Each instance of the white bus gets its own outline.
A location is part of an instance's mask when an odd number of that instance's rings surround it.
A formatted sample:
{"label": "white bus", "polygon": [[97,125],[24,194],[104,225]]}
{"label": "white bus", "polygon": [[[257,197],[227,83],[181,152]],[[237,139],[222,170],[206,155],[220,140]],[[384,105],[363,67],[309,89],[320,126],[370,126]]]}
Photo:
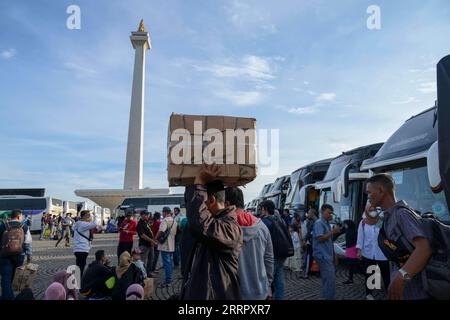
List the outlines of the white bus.
{"label": "white bus", "polygon": [[103,208],[99,206],[95,205],[94,204],[93,212],[95,213],[96,217],[96,224],[99,226],[107,225],[106,224],[111,216],[111,212],[109,208]]}
{"label": "white bus", "polygon": [[64,213],[71,213],[72,218],[74,218],[76,215],[77,217],[78,209],[78,203],[74,201],[64,201],[63,204],[63,209]]}
{"label": "white bus", "polygon": [[132,208],[137,211],[142,210],[147,210],[152,213],[158,212],[162,212],[162,207],[168,207],[172,209],[172,210],[176,207],[180,208],[185,215],[185,207],[184,194],[171,194],[169,195],[154,195],[147,197],[143,197],[125,198],[122,203],[122,204],[117,207],[115,211],[115,218],[125,215],[125,211],[129,208]]}
{"label": "white bus", "polygon": [[0,216],[5,219],[13,209],[22,209],[24,216],[31,216],[31,232],[36,232],[41,230],[41,220],[43,213],[49,212],[53,215],[58,215],[63,213],[63,201],[55,198],[49,197],[14,196],[0,196]]}

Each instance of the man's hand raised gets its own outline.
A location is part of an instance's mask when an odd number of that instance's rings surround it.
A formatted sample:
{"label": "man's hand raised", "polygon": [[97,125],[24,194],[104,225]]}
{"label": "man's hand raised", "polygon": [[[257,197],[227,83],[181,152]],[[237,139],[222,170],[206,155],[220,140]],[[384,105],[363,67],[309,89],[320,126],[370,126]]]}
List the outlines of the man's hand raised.
{"label": "man's hand raised", "polygon": [[194,184],[198,184],[203,185],[208,183],[214,180],[218,177],[220,173],[220,169],[217,164],[213,163],[215,164],[210,165],[204,164],[203,163],[201,168],[198,172],[195,179]]}

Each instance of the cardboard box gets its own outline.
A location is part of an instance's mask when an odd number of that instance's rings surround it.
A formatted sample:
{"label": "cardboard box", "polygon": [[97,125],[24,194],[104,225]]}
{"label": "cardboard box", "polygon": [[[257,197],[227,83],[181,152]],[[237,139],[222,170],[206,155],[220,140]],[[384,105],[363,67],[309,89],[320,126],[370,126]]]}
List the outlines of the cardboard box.
{"label": "cardboard box", "polygon": [[255,179],[257,174],[256,159],[256,119],[248,118],[224,116],[212,116],[171,114],[168,133],[168,176],[169,186],[182,186],[193,184],[197,173],[203,163],[216,163],[221,171],[219,178],[227,185],[244,185]]}
{"label": "cardboard box", "polygon": [[38,269],[38,265],[30,263],[16,268],[16,270],[12,285],[13,291],[19,292],[23,290],[25,288],[31,288],[37,274]]}

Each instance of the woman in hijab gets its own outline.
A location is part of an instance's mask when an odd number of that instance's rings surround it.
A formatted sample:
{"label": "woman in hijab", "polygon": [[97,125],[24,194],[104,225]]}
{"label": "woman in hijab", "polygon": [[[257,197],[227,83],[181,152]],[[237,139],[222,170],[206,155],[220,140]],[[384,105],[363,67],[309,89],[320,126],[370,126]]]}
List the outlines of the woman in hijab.
{"label": "woman in hijab", "polygon": [[120,256],[119,261],[119,265],[116,269],[116,284],[113,290],[112,299],[115,300],[126,300],[126,290],[133,284],[138,284],[143,285],[143,278],[142,274],[140,270],[136,265],[132,263],[130,254],[128,251],[124,251]]}
{"label": "woman in hijab", "polygon": [[351,220],[345,220],[343,223],[343,229],[345,233],[346,245],[345,255],[349,270],[348,279],[342,284],[353,284],[353,275],[357,272],[358,266],[358,260],[356,244],[357,244],[357,228],[355,223]]}
{"label": "woman in hijab", "polygon": [[129,286],[126,292],[126,300],[143,300],[144,296],[144,290],[142,286],[138,284],[134,284],[130,286]]}
{"label": "woman in hijab", "polygon": [[63,285],[57,282],[53,282],[47,289],[45,292],[44,296],[44,300],[66,300],[66,291]]}
{"label": "woman in hijab", "polygon": [[[369,267],[377,265],[380,269],[380,270],[384,285],[386,291],[390,283],[390,269],[389,262],[381,250],[378,244],[378,236],[384,220],[381,217],[381,210],[371,205],[370,201],[367,201],[366,208],[358,228],[358,239],[357,241],[358,257],[362,262],[365,278],[365,283],[367,283],[368,278],[371,273],[367,271]],[[374,300],[371,289],[366,284],[366,300]]]}
{"label": "woman in hijab", "polygon": [[66,271],[58,271],[54,276],[54,277],[53,281],[61,284],[65,288],[67,300],[78,300],[78,290],[74,289],[69,289],[67,284],[73,281],[70,279],[71,274]]}

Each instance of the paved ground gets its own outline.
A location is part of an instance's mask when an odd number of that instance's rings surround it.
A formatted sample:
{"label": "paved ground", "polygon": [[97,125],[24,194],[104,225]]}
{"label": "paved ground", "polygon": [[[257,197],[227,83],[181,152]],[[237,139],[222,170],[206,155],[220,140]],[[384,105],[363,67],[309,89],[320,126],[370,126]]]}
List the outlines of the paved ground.
{"label": "paved ground", "polygon": [[[70,265],[75,263],[75,259],[72,253],[72,248],[65,248],[63,240],[60,244],[58,248],[55,248],[56,241],[46,240],[41,241],[37,240],[37,236],[33,236],[33,262],[39,265],[39,271],[33,287],[34,294],[37,299],[41,299],[45,290],[52,280],[53,275],[58,271],[64,270]],[[321,291],[320,278],[317,276],[313,276],[308,279],[302,279],[298,273],[286,271],[286,282],[285,295],[287,300],[312,300],[321,299]],[[346,270],[342,267],[338,267],[337,272],[337,299],[354,300],[365,299],[364,286],[364,278],[360,275],[356,275],[354,284],[350,285],[343,285],[342,283],[346,278]],[[116,250],[118,238],[118,234],[96,234],[93,244],[93,247],[88,258],[88,265],[94,258],[94,252],[99,249],[105,250],[113,265],[117,264]],[[175,269],[173,278],[174,280],[172,287],[161,289],[155,289],[154,300],[167,299],[172,295],[178,292],[181,285],[181,280],[179,269]],[[157,277],[155,284],[162,282],[164,272],[161,268],[158,279]],[[376,294],[377,299],[381,299],[381,293]]]}

